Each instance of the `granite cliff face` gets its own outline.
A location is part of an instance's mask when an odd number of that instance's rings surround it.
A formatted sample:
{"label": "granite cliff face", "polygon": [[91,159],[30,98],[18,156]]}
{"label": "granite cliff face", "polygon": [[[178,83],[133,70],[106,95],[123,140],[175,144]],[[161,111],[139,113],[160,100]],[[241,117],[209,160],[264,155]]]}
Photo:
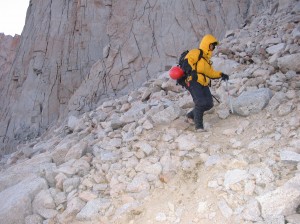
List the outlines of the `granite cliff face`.
{"label": "granite cliff face", "polygon": [[[14,77],[9,75],[10,72],[12,68],[12,64],[14,61],[20,40],[20,36],[16,35],[15,37],[9,36],[7,36],[2,33],[0,33],[0,97],[1,101],[0,108],[1,113],[0,124],[0,134],[1,144],[3,144],[7,143],[6,130],[7,124],[9,123],[10,117],[7,113],[8,109],[9,109],[9,105],[4,103],[3,99],[8,96],[7,88],[6,88],[10,81],[14,79]],[[9,103],[9,101],[6,102]]]}
{"label": "granite cliff face", "polygon": [[159,1],[149,0],[137,1],[133,0],[115,1],[111,0],[75,1],[62,1],[58,0],[44,1],[31,0],[28,8],[26,22],[11,69],[2,71],[0,76],[6,76],[0,98],[1,140],[2,147],[9,147],[6,143],[34,138],[44,132],[49,126],[62,119],[69,113],[78,114],[93,108],[107,97],[127,92],[131,89],[139,87],[142,83],[154,76],[160,71],[164,71],[165,67],[175,63],[178,56],[183,50],[198,46],[198,42],[205,33],[212,33],[220,39],[224,36],[226,30],[236,28],[243,25],[261,12],[266,10],[273,13],[291,1],[250,0],[236,1]]}

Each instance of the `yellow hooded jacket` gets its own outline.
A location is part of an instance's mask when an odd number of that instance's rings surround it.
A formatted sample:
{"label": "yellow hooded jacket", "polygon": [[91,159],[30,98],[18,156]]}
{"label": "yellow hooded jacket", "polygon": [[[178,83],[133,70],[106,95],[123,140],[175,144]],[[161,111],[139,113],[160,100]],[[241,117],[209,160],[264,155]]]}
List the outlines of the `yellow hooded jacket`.
{"label": "yellow hooded jacket", "polygon": [[[208,86],[210,83],[210,78],[215,79],[217,78],[221,78],[221,71],[215,71],[212,66],[211,64],[212,64],[210,60],[212,56],[212,52],[209,48],[209,45],[213,43],[218,43],[217,39],[213,36],[209,34],[208,34],[203,37],[203,38],[200,44],[199,45],[199,49],[194,49],[190,50],[188,54],[186,55],[185,59],[188,59],[188,62],[192,69],[197,71],[198,75],[198,77],[197,82],[204,86]],[[203,52],[203,58],[201,58],[199,62],[198,60],[199,55],[200,53],[200,48]],[[189,77],[186,81],[190,81],[193,78]],[[197,70],[196,67],[196,62],[197,64]]]}

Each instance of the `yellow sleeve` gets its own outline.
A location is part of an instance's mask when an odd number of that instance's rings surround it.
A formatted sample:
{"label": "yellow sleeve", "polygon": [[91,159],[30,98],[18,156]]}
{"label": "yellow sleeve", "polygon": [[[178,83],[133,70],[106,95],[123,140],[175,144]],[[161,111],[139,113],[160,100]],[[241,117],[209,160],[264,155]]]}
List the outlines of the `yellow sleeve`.
{"label": "yellow sleeve", "polygon": [[221,77],[221,71],[218,71],[214,70],[214,69],[208,62],[208,61],[203,58],[198,62],[197,67],[197,71],[199,74],[203,74],[207,77],[212,79],[216,79]]}
{"label": "yellow sleeve", "polygon": [[223,72],[214,70],[214,68],[210,65],[208,63],[204,63],[207,65],[205,65],[205,69],[204,74],[208,77],[214,79],[221,78],[221,73]]}

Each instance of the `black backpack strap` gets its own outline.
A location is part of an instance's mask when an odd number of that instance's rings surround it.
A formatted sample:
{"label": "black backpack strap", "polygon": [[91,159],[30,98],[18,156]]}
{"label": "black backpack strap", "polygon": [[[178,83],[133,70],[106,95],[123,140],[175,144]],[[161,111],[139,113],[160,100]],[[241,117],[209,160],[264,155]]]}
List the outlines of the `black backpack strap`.
{"label": "black backpack strap", "polygon": [[200,48],[199,50],[200,52],[198,56],[198,59],[195,64],[194,62],[195,68],[194,73],[191,66],[189,65],[188,60],[189,59],[184,59],[182,62],[182,67],[183,67],[185,72],[186,72],[187,77],[183,77],[185,78],[183,79],[186,80],[186,78],[190,76],[192,76],[192,79],[196,81],[197,79],[197,73],[198,75],[197,69],[197,65],[199,61],[203,58],[203,52]]}
{"label": "black backpack strap", "polygon": [[[198,75],[197,68],[197,64],[201,59],[202,58],[206,61],[207,61],[203,56],[203,50],[201,49],[199,49],[200,52],[198,57],[198,61],[196,63],[196,68],[195,66],[196,70],[196,71]],[[206,80],[206,75],[203,73],[198,73],[201,74],[204,76],[205,82]],[[210,83],[209,86],[211,85]]]}
{"label": "black backpack strap", "polygon": [[203,50],[201,49],[199,49],[200,51],[198,58],[198,61],[200,61],[200,60],[203,56]]}
{"label": "black backpack strap", "polygon": [[196,65],[195,69],[196,67],[195,71],[197,68],[197,64],[201,59],[202,57],[203,59],[203,52],[200,48],[199,50],[200,52],[198,56],[198,59],[194,65]]}
{"label": "black backpack strap", "polygon": [[202,59],[200,58],[203,58],[203,50],[201,49],[198,50],[200,51],[197,62],[195,64],[195,69],[197,74],[198,74],[197,70],[197,66],[198,62]]}

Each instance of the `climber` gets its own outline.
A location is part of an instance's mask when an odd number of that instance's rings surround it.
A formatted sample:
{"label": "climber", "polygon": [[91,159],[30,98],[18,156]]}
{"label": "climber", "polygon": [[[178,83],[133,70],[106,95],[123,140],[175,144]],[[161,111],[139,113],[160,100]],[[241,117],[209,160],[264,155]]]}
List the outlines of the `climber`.
{"label": "climber", "polygon": [[220,78],[225,81],[229,80],[229,76],[219,71],[216,71],[213,69],[211,59],[213,51],[218,44],[217,39],[213,36],[207,33],[203,38],[199,45],[199,49],[193,49],[189,51],[185,57],[184,62],[185,70],[187,70],[191,73],[185,81],[188,90],[191,94],[195,105],[193,110],[189,112],[186,116],[189,122],[194,121],[195,127],[197,132],[201,132],[205,131],[203,123],[203,115],[205,111],[210,110],[213,106],[213,100],[212,95],[209,88],[210,84],[210,79],[216,79]]}

